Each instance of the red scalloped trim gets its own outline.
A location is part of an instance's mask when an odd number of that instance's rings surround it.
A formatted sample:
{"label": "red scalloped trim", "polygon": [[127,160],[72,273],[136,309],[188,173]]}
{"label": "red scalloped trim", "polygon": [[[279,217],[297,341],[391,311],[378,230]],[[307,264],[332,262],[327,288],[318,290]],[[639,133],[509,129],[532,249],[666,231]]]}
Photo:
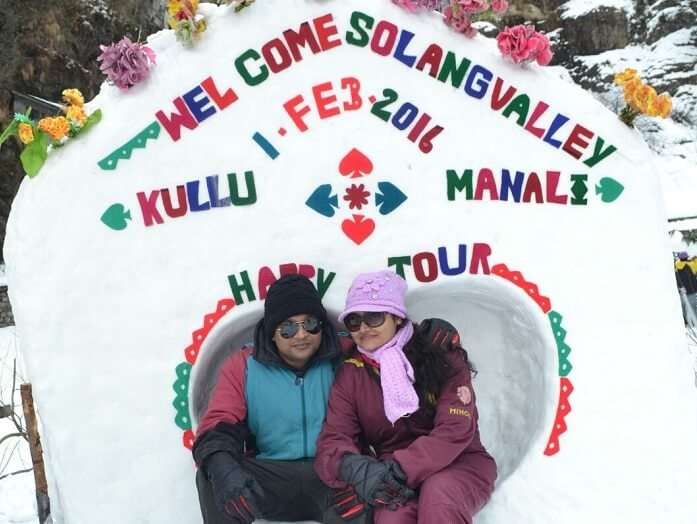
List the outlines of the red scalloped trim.
{"label": "red scalloped trim", "polygon": [[560,380],[560,390],[559,401],[553,429],[547,445],[544,454],[548,456],[552,456],[558,452],[560,448],[559,443],[559,436],[567,430],[565,418],[571,410],[571,407],[568,398],[574,389],[573,385],[568,378],[562,377]]}
{"label": "red scalloped trim", "polygon": [[204,316],[203,326],[199,329],[193,332],[192,337],[192,344],[185,349],[185,358],[191,365],[195,364],[201,346],[210,331],[221,317],[235,307],[235,303],[233,299],[223,299],[219,301],[215,312]]}
{"label": "red scalloped trim", "polygon": [[194,442],[195,438],[194,434],[192,430],[188,430],[182,433],[182,440],[184,447],[190,450],[192,449]]}
{"label": "red scalloped trim", "polygon": [[527,294],[541,307],[542,311],[546,314],[551,310],[551,302],[549,298],[540,294],[538,286],[531,282],[526,281],[521,272],[509,270],[505,264],[495,264],[490,272],[511,282],[515,285],[523,290]]}

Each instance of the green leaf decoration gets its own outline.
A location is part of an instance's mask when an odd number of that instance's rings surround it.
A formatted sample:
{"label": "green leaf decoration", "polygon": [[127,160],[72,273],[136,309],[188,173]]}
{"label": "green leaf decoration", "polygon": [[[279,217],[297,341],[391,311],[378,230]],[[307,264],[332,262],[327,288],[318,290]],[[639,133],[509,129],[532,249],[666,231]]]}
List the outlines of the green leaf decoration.
{"label": "green leaf decoration", "polygon": [[12,120],[5,130],[0,135],[0,146],[11,136],[17,133],[19,123],[15,120]]}
{"label": "green leaf decoration", "polygon": [[604,203],[613,203],[622,194],[624,187],[621,183],[610,177],[604,177],[599,180],[598,184],[596,184],[596,194],[600,195],[601,199]]}
{"label": "green leaf decoration", "polygon": [[20,156],[20,160],[27,175],[31,178],[37,175],[44,163],[48,155],[47,151],[49,143],[49,137],[43,131],[38,131],[35,135],[34,139],[31,143],[26,145]]}
{"label": "green leaf decoration", "polygon": [[87,131],[93,126],[100,122],[102,118],[102,114],[101,109],[96,109],[93,113],[89,115],[82,127],[76,132],[75,137],[79,136],[83,134]]}

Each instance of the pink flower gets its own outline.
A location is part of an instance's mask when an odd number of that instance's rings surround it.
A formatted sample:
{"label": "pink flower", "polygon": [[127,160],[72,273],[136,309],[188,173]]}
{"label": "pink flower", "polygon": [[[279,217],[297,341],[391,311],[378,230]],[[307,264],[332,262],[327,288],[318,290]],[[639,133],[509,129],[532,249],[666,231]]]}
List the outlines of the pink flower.
{"label": "pink flower", "polygon": [[96,59],[101,62],[100,69],[107,77],[110,82],[116,85],[121,89],[126,90],[140,82],[149,76],[150,69],[155,63],[155,53],[148,47],[140,43],[133,43],[127,36],[118,42],[107,46],[99,46],[103,53]]}
{"label": "pink flower", "polygon": [[550,49],[550,43],[547,37],[541,33],[535,32],[529,39],[527,44],[530,56],[536,60],[538,64],[544,66],[549,64],[553,56],[553,54]]}
{"label": "pink flower", "polygon": [[442,0],[391,0],[396,4],[406,9],[411,12],[416,12],[422,9],[427,9],[431,10],[435,9],[440,6]]}
{"label": "pink flower", "polygon": [[444,22],[456,31],[462,33],[471,38],[477,34],[477,30],[472,26],[470,17],[460,8],[456,5],[452,5],[445,7],[444,12],[445,17]]}
{"label": "pink flower", "polygon": [[517,64],[522,62],[536,60],[539,65],[547,65],[551,60],[553,56],[548,38],[543,34],[534,30],[533,26],[518,25],[511,28],[507,27],[497,35],[497,44],[502,55],[508,56]]}
{"label": "pink flower", "polygon": [[509,5],[507,1],[508,0],[492,0],[491,7],[494,11],[498,13],[502,13],[508,9]]}
{"label": "pink flower", "polygon": [[457,3],[462,10],[466,13],[472,14],[477,13],[483,12],[489,8],[488,2],[485,0],[457,0]]}

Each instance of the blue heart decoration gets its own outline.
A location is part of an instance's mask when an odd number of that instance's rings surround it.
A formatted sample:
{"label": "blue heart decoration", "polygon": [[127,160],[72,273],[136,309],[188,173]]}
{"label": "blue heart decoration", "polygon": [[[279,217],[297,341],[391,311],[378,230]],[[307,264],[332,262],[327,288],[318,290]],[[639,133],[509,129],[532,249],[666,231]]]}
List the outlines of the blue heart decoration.
{"label": "blue heart decoration", "polygon": [[334,208],[339,208],[337,195],[331,195],[332,187],[330,184],[324,184],[317,187],[307,200],[305,204],[318,213],[326,217],[330,217],[334,216],[335,212]]}
{"label": "blue heart decoration", "polygon": [[388,182],[378,182],[378,192],[376,192],[375,197],[376,206],[377,206],[381,215],[386,215],[392,212],[407,200],[407,196],[393,184]]}

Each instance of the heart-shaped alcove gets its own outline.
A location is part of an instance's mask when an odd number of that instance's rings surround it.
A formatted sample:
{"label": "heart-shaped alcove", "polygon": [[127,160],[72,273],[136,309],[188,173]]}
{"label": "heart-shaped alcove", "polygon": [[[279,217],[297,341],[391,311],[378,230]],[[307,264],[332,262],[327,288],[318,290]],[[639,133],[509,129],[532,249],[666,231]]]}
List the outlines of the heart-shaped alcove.
{"label": "heart-shaped alcove", "polygon": [[[549,325],[531,300],[512,285],[489,277],[467,277],[421,287],[410,292],[407,301],[411,319],[418,322],[427,317],[439,317],[451,321],[460,331],[463,344],[478,372],[473,383],[476,392],[481,436],[487,448],[497,460],[499,484],[514,471],[535,443],[549,431],[558,392],[555,380],[556,350],[549,334]],[[253,341],[254,326],[261,315],[261,308],[257,306],[237,315],[234,309],[221,319],[202,344],[197,363],[192,368],[189,403],[195,424],[205,410],[221,364],[232,352]],[[330,318],[336,318],[337,311],[329,311]]]}

